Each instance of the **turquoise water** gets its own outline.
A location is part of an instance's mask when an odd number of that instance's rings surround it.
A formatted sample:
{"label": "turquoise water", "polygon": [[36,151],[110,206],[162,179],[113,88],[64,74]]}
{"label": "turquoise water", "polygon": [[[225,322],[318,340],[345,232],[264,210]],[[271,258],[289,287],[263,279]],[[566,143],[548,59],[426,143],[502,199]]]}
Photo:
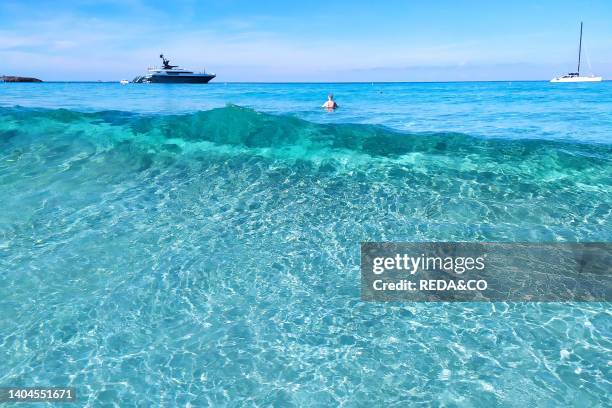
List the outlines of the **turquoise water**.
{"label": "turquoise water", "polygon": [[[81,406],[409,406],[610,406],[612,325],[609,303],[382,304],[360,302],[359,249],[360,241],[607,241],[612,238],[612,84],[558,85],[534,83],[366,84],[217,84],[206,86],[87,84],[0,84],[0,386],[67,385],[76,386]],[[334,92],[341,108],[332,114],[319,110],[327,92]]]}

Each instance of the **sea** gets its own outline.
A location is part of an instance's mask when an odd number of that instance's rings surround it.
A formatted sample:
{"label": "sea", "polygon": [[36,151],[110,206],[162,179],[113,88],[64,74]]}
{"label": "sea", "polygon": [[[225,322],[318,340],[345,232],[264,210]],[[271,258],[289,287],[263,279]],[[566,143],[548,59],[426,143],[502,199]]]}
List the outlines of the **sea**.
{"label": "sea", "polygon": [[[215,83],[204,85],[89,83],[0,84],[0,387],[74,387],[78,406],[155,407],[404,407],[408,406],[481,407],[612,407],[612,313],[609,302],[383,303],[360,300],[360,243],[369,241],[412,242],[610,242],[612,238],[612,81],[593,84],[553,84],[546,82],[386,83]],[[340,108],[330,113],[320,107],[332,92]]]}

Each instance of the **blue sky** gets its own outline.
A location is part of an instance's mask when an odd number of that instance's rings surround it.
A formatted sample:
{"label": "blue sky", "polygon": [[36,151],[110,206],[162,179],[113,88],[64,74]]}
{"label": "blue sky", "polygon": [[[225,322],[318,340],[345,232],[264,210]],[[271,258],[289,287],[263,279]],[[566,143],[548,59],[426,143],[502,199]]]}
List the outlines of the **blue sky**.
{"label": "blue sky", "polygon": [[423,81],[546,79],[576,68],[579,21],[585,21],[585,72],[590,61],[594,73],[612,79],[612,1],[464,1],[277,1],[218,0],[214,1],[147,0],[67,1],[0,0],[0,74],[32,75],[45,80],[107,80],[130,79],[159,62],[158,55],[162,51],[175,63],[191,69],[205,68],[218,74],[218,81]]}

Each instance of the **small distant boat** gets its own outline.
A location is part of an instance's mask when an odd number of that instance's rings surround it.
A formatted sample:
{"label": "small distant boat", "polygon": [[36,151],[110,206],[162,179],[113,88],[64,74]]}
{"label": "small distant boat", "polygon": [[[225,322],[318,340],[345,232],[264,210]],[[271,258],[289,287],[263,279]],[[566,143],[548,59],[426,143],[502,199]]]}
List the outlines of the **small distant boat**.
{"label": "small distant boat", "polygon": [[565,75],[554,78],[550,81],[554,83],[561,82],[602,82],[602,76],[596,76],[592,75],[588,76],[580,76],[581,57],[582,43],[583,24],[581,21],[580,30],[579,52],[578,59],[578,63],[577,72],[569,73]]}
{"label": "small distant boat", "polygon": [[170,65],[170,61],[161,54],[160,57],[162,60],[163,64],[162,68],[148,68],[148,75],[136,77],[132,82],[137,83],[170,83],[193,84],[205,84],[217,76],[213,73],[199,72],[195,72],[179,68],[177,65]]}
{"label": "small distant boat", "polygon": [[120,80],[120,84],[125,85],[129,83],[129,81],[125,79],[121,79],[123,80]]}

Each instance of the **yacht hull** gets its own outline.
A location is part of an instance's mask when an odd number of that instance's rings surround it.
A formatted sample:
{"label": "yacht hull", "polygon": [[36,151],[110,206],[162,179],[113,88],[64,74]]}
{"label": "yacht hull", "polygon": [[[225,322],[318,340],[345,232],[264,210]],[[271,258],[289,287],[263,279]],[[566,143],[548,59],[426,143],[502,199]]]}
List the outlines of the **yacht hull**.
{"label": "yacht hull", "polygon": [[187,84],[206,84],[216,76],[211,74],[209,75],[180,75],[175,76],[171,75],[152,75],[146,78],[145,81],[151,83],[164,83]]}
{"label": "yacht hull", "polygon": [[593,82],[600,82],[602,81],[602,77],[595,76],[589,77],[585,77],[577,76],[579,77],[564,78],[562,77],[554,78],[549,82],[556,83],[561,82],[568,83],[572,83]]}

